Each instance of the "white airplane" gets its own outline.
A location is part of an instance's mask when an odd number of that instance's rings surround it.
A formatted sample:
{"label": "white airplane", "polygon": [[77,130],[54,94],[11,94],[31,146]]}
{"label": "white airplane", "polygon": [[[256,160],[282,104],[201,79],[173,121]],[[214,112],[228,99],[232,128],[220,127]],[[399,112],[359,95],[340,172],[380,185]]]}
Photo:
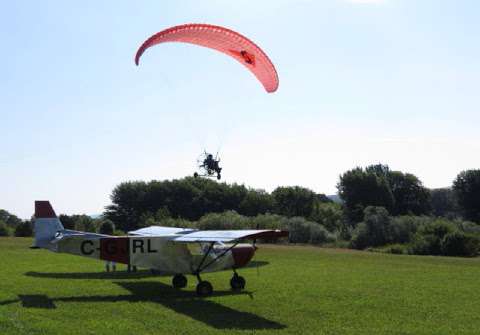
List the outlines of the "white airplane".
{"label": "white airplane", "polygon": [[35,222],[34,226],[35,234],[34,248],[43,248],[56,252],[73,254],[111,262],[126,264],[130,266],[151,269],[163,275],[173,275],[172,285],[176,288],[184,288],[187,284],[186,274],[196,275],[198,282],[196,289],[198,295],[203,296],[211,295],[214,290],[210,282],[201,279],[200,274],[206,272],[221,271],[227,269],[232,269],[234,273],[230,283],[232,290],[242,290],[245,286],[245,279],[237,274],[236,269],[243,267],[249,263],[257,248],[250,244],[239,244],[243,240],[266,239],[270,240],[288,236],[288,231],[272,230],[234,230],[202,231],[193,229],[153,226],[129,232],[129,236],[114,236],[69,230],[65,229],[55,213],[49,201],[35,201]]}

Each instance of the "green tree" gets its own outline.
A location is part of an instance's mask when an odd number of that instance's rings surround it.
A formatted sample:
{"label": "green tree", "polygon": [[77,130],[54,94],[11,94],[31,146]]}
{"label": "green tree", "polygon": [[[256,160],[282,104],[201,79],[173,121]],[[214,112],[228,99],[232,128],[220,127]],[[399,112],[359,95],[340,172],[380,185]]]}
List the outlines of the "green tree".
{"label": "green tree", "polygon": [[442,250],[444,255],[449,256],[462,256],[471,257],[475,256],[479,253],[480,247],[480,240],[478,236],[471,235],[458,231],[446,234],[442,242]]}
{"label": "green tree", "polygon": [[428,221],[418,229],[414,237],[411,249],[413,254],[430,255],[442,255],[443,251],[442,242],[445,236],[458,230],[454,223],[451,222],[444,219],[434,219]]}
{"label": "green tree", "polygon": [[75,220],[73,216],[71,216],[64,214],[60,214],[59,216],[59,220],[60,220],[64,228],[70,230],[74,230],[75,228]]}
{"label": "green tree", "polygon": [[3,237],[11,235],[8,227],[4,221],[0,221],[0,237]]}
{"label": "green tree", "polygon": [[301,217],[310,217],[315,206],[318,201],[319,197],[316,193],[309,189],[297,186],[291,187],[278,187],[271,193],[274,200],[274,207],[277,214],[283,215],[288,217],[292,217],[296,216]]}
{"label": "green tree", "polygon": [[263,190],[249,190],[241,202],[239,206],[239,213],[243,215],[250,216],[256,216],[260,214],[264,214],[273,210],[274,204],[274,200],[272,196],[268,193]]}
{"label": "green tree", "polygon": [[128,182],[119,184],[112,192],[111,196],[112,204],[106,208],[104,216],[112,221],[118,229],[125,231],[133,230],[142,226],[154,224],[166,220],[162,218],[181,219],[195,221],[209,213],[222,213],[226,211],[235,211],[241,215],[254,216],[271,212],[279,213],[290,216],[309,216],[317,202],[331,202],[326,196],[301,187],[287,187],[279,188],[270,194],[262,190],[247,189],[244,185],[219,183],[209,179],[188,177],[182,179],[174,180],[143,182]]}
{"label": "green tree", "polygon": [[97,227],[96,222],[94,219],[87,215],[81,214],[83,215],[72,215],[71,218],[73,220],[74,224],[74,230],[80,231],[91,232],[97,232]]}
{"label": "green tree", "polygon": [[198,228],[204,230],[220,230],[227,229],[225,230],[234,229],[246,229],[250,228],[250,221],[246,216],[241,215],[234,211],[227,211],[223,213],[212,213],[204,215],[197,223]]}
{"label": "green tree", "polygon": [[368,246],[380,246],[389,243],[391,239],[391,219],[388,212],[385,208],[376,206],[368,206],[365,210],[363,222],[357,226],[351,243],[354,248],[362,249]]}
{"label": "green tree", "polygon": [[111,197],[112,205],[106,207],[105,217],[115,223],[116,227],[124,231],[133,230],[138,227],[138,224],[140,217],[144,211],[149,210],[145,208],[150,204],[146,201],[145,197],[147,190],[147,184],[143,182],[126,182],[118,185],[112,192]]}
{"label": "green tree", "polygon": [[331,232],[340,231],[343,227],[343,213],[341,205],[333,202],[327,203],[317,202],[314,207],[309,219],[314,221],[324,226],[327,230]]}
{"label": "green tree", "polygon": [[432,213],[435,216],[452,218],[457,217],[459,212],[459,208],[455,192],[450,188],[439,188],[430,190],[430,197],[431,201]]}
{"label": "green tree", "polygon": [[417,177],[412,174],[399,172],[400,171],[391,171],[388,175],[388,181],[394,197],[394,207],[392,211],[392,215],[420,215],[429,213],[430,209],[430,193],[428,189],[423,186],[421,181]]}
{"label": "green tree", "polygon": [[356,168],[345,173],[340,177],[340,181],[337,186],[340,197],[344,200],[347,214],[350,220],[357,222],[362,219],[363,211],[367,206],[378,206],[385,207],[392,215],[405,215],[409,214],[420,215],[428,213],[430,209],[430,195],[428,189],[425,188],[417,177],[411,174],[390,170],[387,165],[378,164],[369,166],[364,169],[360,168]]}
{"label": "green tree", "polygon": [[464,171],[457,175],[457,176],[453,183],[453,188],[457,197],[459,206],[460,206],[466,219],[479,223],[480,223],[480,170],[470,170]]}
{"label": "green tree", "polygon": [[33,234],[33,226],[31,222],[29,221],[23,221],[22,223],[16,226],[14,234],[17,237],[31,237]]}
{"label": "green tree", "polygon": [[8,227],[14,229],[18,224],[19,226],[22,222],[23,221],[16,216],[12,214],[5,210],[0,209],[0,220],[4,222]]}
{"label": "green tree", "polygon": [[115,226],[114,224],[111,220],[105,219],[100,222],[99,234],[112,235],[114,235],[115,230]]}
{"label": "green tree", "polygon": [[344,202],[347,217],[354,222],[359,222],[363,220],[364,211],[367,206],[380,206],[385,208],[390,212],[394,207],[394,196],[387,180],[386,176],[371,170],[372,168],[365,170],[359,167],[346,172],[340,176],[340,180],[337,186],[339,195]]}

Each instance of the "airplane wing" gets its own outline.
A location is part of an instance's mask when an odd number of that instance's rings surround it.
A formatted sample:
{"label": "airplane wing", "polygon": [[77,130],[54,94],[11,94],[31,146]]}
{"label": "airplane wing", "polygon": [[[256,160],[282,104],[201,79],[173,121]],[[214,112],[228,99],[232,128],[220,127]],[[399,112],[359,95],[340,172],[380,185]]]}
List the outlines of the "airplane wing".
{"label": "airplane wing", "polygon": [[279,230],[207,230],[205,231],[196,231],[182,235],[173,239],[173,241],[178,242],[190,243],[193,242],[230,242],[245,239],[272,239],[284,237],[288,237],[288,232]]}
{"label": "airplane wing", "polygon": [[143,228],[133,231],[128,232],[128,235],[143,236],[162,236],[181,235],[186,234],[197,231],[196,229],[182,228],[171,227],[155,226],[151,226],[149,227]]}

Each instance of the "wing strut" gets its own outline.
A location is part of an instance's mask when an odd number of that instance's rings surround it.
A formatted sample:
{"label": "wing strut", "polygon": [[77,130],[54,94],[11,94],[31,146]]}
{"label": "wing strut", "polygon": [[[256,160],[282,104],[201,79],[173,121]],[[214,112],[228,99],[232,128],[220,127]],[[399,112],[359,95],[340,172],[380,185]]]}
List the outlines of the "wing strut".
{"label": "wing strut", "polygon": [[213,246],[215,242],[212,242],[209,247],[200,264],[194,274],[198,275],[201,272],[217,261],[217,260],[221,258],[236,246],[237,246],[239,242],[234,243],[233,245],[226,249],[219,255],[202,267],[203,264],[213,248]]}
{"label": "wing strut", "polygon": [[206,268],[202,268],[202,266],[208,256],[213,248],[215,242],[211,242],[207,251],[204,255],[204,256],[201,261],[197,269],[194,273],[198,275],[199,273],[205,269]]}

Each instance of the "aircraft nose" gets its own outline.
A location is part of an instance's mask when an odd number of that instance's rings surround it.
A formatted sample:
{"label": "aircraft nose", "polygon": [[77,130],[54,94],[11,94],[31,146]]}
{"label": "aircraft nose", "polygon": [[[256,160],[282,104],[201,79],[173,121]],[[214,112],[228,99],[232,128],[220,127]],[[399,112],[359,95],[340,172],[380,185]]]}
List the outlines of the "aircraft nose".
{"label": "aircraft nose", "polygon": [[239,268],[244,266],[249,263],[249,262],[252,258],[255,252],[255,248],[254,247],[250,245],[245,245],[247,246],[237,246],[232,249],[232,253],[234,261],[234,264],[235,268]]}

